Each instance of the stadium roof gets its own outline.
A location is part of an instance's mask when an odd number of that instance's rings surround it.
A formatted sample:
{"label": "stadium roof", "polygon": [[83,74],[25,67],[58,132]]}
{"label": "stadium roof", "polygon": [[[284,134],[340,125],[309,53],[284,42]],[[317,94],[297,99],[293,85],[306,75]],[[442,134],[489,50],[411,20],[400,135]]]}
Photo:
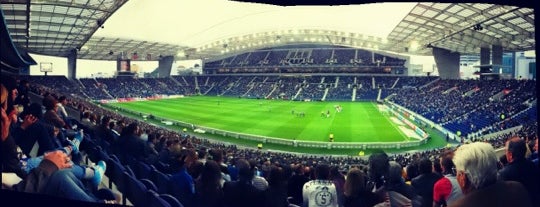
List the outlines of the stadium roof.
{"label": "stadium roof", "polygon": [[66,56],[71,49],[79,48],[88,41],[97,29],[118,9],[128,0],[63,0],[47,1],[35,0],[31,1],[27,0],[1,0],[1,7],[4,13],[6,22],[13,42],[22,48],[27,48],[28,51],[40,54],[56,56]]}
{"label": "stadium roof", "polygon": [[393,30],[388,36],[389,41],[403,44],[394,44],[398,47],[390,48],[388,50],[399,51],[401,48],[410,47],[410,43],[414,41],[420,47],[418,52],[424,54],[429,54],[430,49],[428,45],[447,49],[465,54],[478,54],[480,51],[480,47],[491,47],[491,45],[502,45],[505,51],[523,51],[535,49],[535,37],[534,10],[530,8],[521,8],[513,6],[509,6],[488,4],[466,3],[418,3],[411,11]]}
{"label": "stadium roof", "polygon": [[[112,60],[122,53],[130,59],[136,52],[139,60],[147,60],[148,53],[151,61],[161,55],[176,55],[178,59],[213,58],[264,48],[292,44],[327,44],[420,55],[431,55],[431,49],[427,46],[439,47],[466,54],[479,54],[479,47],[488,47],[495,44],[501,44],[505,51],[521,51],[535,49],[534,9],[530,8],[489,4],[465,3],[388,3],[344,6],[288,7],[224,1],[216,1],[211,4],[199,1],[168,1],[157,4],[153,1],[131,1],[125,5],[127,0],[86,0],[30,1],[30,7],[22,0],[1,0],[2,6],[11,35],[17,45],[24,48],[27,44],[30,52],[48,55],[66,56],[70,49],[79,49],[79,58]],[[365,14],[371,9],[370,16],[350,16]],[[257,21],[253,24],[249,24],[249,20]],[[98,29],[105,24],[106,29]]]}
{"label": "stadium roof", "polygon": [[121,38],[97,37],[91,37],[81,49],[78,54],[78,58],[82,59],[103,60],[116,60],[117,58],[126,59],[150,61],[151,60],[158,60],[162,56],[173,56],[177,55],[178,51],[188,50],[190,48],[177,45],[157,42],[136,40]]}

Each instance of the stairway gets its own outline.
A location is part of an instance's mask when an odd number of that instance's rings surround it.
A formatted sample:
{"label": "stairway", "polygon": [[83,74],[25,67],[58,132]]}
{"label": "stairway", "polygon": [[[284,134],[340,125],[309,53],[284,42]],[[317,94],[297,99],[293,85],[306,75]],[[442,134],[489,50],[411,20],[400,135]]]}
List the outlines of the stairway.
{"label": "stairway", "polygon": [[181,76],[183,77],[181,77],[184,82],[186,86],[189,86],[189,84],[185,79],[185,77]]}
{"label": "stairway", "polygon": [[329,88],[326,88],[323,96],[321,100],[321,101],[325,101],[327,95],[329,91]]}
{"label": "stairway", "polygon": [[267,96],[264,97],[266,98],[270,97],[274,91],[279,87],[277,86],[279,85],[275,84],[272,90],[272,92],[271,90]]}
{"label": "stairway", "polygon": [[[218,95],[222,96],[228,91],[235,86],[238,81],[234,83],[230,83],[227,88],[228,89],[224,90],[221,94]],[[241,79],[240,77],[239,81]]]}
{"label": "stairway", "polygon": [[243,97],[247,95],[245,94],[247,94],[254,88],[255,84],[249,84],[250,86],[248,90],[241,96]]}
{"label": "stairway", "polygon": [[79,79],[76,79],[76,81],[84,90],[86,88],[83,84]]}
{"label": "stairway", "polygon": [[438,78],[424,85],[419,87],[419,89],[422,89],[428,87],[430,85],[431,85],[436,82],[440,80],[440,78]]}
{"label": "stairway", "polygon": [[456,85],[455,87],[453,87],[444,91],[444,92],[441,93],[443,94],[447,94],[455,90],[457,90],[457,89]]}
{"label": "stairway", "polygon": [[301,93],[302,89],[302,88],[301,86],[295,95],[292,99],[292,100],[296,100],[297,96]]}
{"label": "stairway", "polygon": [[377,97],[377,101],[379,101],[382,93],[382,89],[379,89]]}
{"label": "stairway", "polygon": [[496,94],[490,97],[490,100],[498,101],[498,100],[502,99],[502,98],[505,94],[504,95],[504,91],[501,91]]}
{"label": "stairway", "polygon": [[396,86],[400,79],[399,76],[391,87],[392,90],[395,86]]}
{"label": "stairway", "polygon": [[376,78],[372,77],[372,89],[375,89],[376,87],[376,86],[375,83],[376,85],[375,79]]}
{"label": "stairway", "polygon": [[357,90],[358,89],[354,88],[353,89],[351,101],[355,102],[354,101],[356,100],[356,94]]}
{"label": "stairway", "polygon": [[178,85],[176,86],[182,86],[182,84],[174,78],[172,76],[168,77],[175,83]]}
{"label": "stairway", "polygon": [[211,91],[215,85],[215,83],[212,83],[212,86],[202,95],[206,95],[209,91]]}
{"label": "stairway", "polygon": [[469,96],[476,92],[476,89],[471,89],[473,90],[468,91],[462,95],[465,97]]}
{"label": "stairway", "polygon": [[253,77],[249,83],[248,84],[248,85],[253,83],[253,82],[256,78],[257,77]]}
{"label": "stairway", "polygon": [[339,76],[337,76],[335,82],[334,88],[337,88],[339,81]]}

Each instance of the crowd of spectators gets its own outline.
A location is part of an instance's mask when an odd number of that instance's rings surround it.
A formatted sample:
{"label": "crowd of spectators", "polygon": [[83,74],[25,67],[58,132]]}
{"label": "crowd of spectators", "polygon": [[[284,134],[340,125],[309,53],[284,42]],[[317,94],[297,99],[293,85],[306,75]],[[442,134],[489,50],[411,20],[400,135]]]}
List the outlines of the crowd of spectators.
{"label": "crowd of spectators", "polygon": [[[522,113],[529,110],[533,110],[530,102],[536,98],[535,81],[524,80],[438,80],[434,77],[355,76],[270,76],[266,77],[252,76],[174,76],[170,78],[142,78],[138,79],[125,77],[111,78],[83,79],[71,81],[62,76],[52,76],[47,78],[42,76],[28,76],[27,79],[68,94],[80,95],[94,99],[126,98],[135,97],[147,97],[159,94],[179,94],[190,95],[195,94],[220,95],[236,97],[257,98],[292,99],[297,94],[296,100],[319,100],[323,98],[325,89],[329,88],[326,100],[348,100],[356,87],[356,101],[376,100],[378,98],[384,99],[393,94],[392,101],[409,109],[443,126],[453,132],[469,138],[484,132],[491,132],[508,128],[518,125],[520,119],[531,119],[532,113]],[[333,87],[338,77],[342,79],[338,83],[337,87]]]}
{"label": "crowd of spectators", "polygon": [[[463,144],[453,153],[454,147],[390,155],[374,152],[368,160],[358,157],[344,156],[320,156],[251,149],[229,144],[214,142],[187,134],[173,131],[123,116],[112,111],[104,109],[78,96],[63,93],[59,90],[32,83],[30,90],[44,97],[43,106],[54,113],[56,102],[63,95],[69,98],[61,105],[77,110],[81,116],[56,122],[56,118],[43,119],[52,126],[60,129],[61,134],[68,135],[75,125],[86,130],[80,149],[90,152],[102,150],[108,155],[117,155],[124,164],[134,166],[133,160],[153,165],[164,173],[170,174],[172,188],[171,194],[187,206],[251,206],[255,203],[267,204],[267,206],[311,206],[315,204],[333,206],[368,206],[398,203],[402,205],[423,206],[486,206],[490,202],[508,202],[511,197],[515,205],[524,206],[538,205],[538,178],[538,167],[530,164],[531,160],[538,160],[537,136],[537,121],[527,122],[517,133],[503,134],[495,138],[485,139],[481,136],[473,139],[481,143]],[[60,152],[46,155],[37,168],[31,174],[49,172],[48,188],[40,187],[33,192],[21,187],[43,177],[21,176],[23,182],[11,188],[20,191],[41,193],[92,202],[120,202],[109,189],[88,188],[82,184],[86,180],[74,176],[74,172],[63,170],[72,166],[58,164],[74,158]],[[27,116],[16,122],[6,121],[9,114],[13,113],[11,98],[2,99],[2,127],[24,125],[31,120]],[[85,193],[75,195],[59,193],[50,189],[57,186],[75,188]],[[76,138],[62,145],[68,151],[78,147]],[[505,147],[505,157],[500,159],[494,155],[494,148]],[[97,176],[106,166],[88,168]],[[480,199],[495,193],[502,193],[509,196],[489,197],[492,199]],[[437,191],[439,185],[451,185],[450,190]],[[50,87],[56,79],[50,79],[41,83]],[[9,86],[6,91],[1,94],[12,94],[14,87]],[[321,203],[320,192],[330,199]],[[437,184],[443,176],[450,181]],[[495,160],[495,164],[486,164],[485,160]],[[453,154],[451,159],[444,159],[449,152]],[[101,147],[88,147],[94,142]],[[7,173],[6,169],[3,162],[2,172]],[[2,147],[6,146],[2,135]],[[2,80],[2,85],[9,82]]]}
{"label": "crowd of spectators", "polygon": [[[302,67],[306,66],[313,67],[336,66],[373,67],[403,67],[405,63],[404,59],[382,55],[365,50],[357,49],[331,48],[310,48],[300,49],[296,48],[294,49],[276,49],[268,51],[261,51],[249,52],[231,56],[220,60],[212,61],[205,63],[206,68],[219,70],[225,68],[230,72],[236,72],[240,71],[247,72],[271,72],[266,70],[260,70],[261,66],[265,66],[265,68],[272,68],[270,66],[280,67],[283,66],[297,66]],[[319,68],[319,70],[334,70],[331,68]],[[316,69],[311,67],[311,70]]]}

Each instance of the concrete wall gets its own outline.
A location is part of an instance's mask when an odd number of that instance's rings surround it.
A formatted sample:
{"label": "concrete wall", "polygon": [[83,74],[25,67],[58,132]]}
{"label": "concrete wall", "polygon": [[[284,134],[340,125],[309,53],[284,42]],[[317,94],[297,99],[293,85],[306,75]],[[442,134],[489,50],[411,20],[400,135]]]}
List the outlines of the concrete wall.
{"label": "concrete wall", "polygon": [[172,66],[174,61],[174,57],[172,56],[165,56],[167,57],[162,57],[159,61],[157,70],[159,77],[169,77],[171,73]]}
{"label": "concrete wall", "polygon": [[434,56],[438,71],[439,75],[441,79],[459,79],[460,77],[460,70],[459,72],[460,66],[460,53],[456,52],[452,52],[448,50],[440,48],[433,48],[433,56]]}
{"label": "concrete wall", "polygon": [[77,51],[76,49],[72,49],[70,52],[70,53],[67,58],[67,78],[71,80],[72,80],[76,79],[77,57]]}

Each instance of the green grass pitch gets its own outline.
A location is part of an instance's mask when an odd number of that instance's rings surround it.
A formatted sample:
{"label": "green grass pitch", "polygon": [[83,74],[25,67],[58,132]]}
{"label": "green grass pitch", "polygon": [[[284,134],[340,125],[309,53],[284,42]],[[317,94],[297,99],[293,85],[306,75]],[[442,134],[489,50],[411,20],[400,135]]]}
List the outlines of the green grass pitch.
{"label": "green grass pitch", "polygon": [[[152,115],[162,118],[187,122],[196,125],[243,133],[288,139],[328,142],[329,134],[334,133],[334,142],[391,142],[408,140],[394,125],[387,117],[380,113],[375,103],[367,102],[307,102],[272,100],[261,100],[219,97],[210,97],[198,96],[182,98],[122,103],[115,103],[110,105]],[[339,114],[335,109],[335,105],[341,105],[343,109]],[[326,117],[326,111],[330,111],[330,117]],[[302,111],[306,117],[298,116]]]}

